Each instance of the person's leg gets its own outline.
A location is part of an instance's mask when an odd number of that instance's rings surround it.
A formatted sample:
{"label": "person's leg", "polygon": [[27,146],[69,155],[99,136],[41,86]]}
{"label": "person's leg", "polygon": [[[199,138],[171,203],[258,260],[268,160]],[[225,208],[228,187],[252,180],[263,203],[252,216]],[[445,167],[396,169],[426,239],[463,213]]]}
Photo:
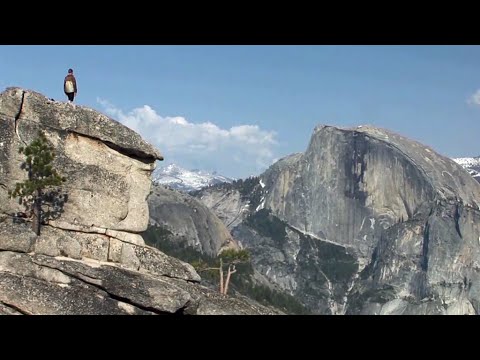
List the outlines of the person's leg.
{"label": "person's leg", "polygon": [[73,102],[74,98],[74,93],[67,93],[68,98],[70,102]]}

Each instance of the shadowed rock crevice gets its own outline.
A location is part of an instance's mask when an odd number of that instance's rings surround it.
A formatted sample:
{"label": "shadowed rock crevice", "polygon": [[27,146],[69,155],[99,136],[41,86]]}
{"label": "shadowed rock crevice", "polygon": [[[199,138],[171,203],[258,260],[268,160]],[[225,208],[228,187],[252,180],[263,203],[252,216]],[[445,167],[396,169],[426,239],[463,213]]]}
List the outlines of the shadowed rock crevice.
{"label": "shadowed rock crevice", "polygon": [[107,140],[102,141],[102,139],[85,134],[78,132],[73,129],[66,129],[66,132],[69,133],[88,138],[95,140],[101,141],[107,146],[113,150],[119,153],[135,160],[140,161],[146,164],[150,164],[156,160],[163,160],[163,156],[158,157],[152,156],[152,155],[133,148],[122,147],[110,141],[105,141]]}
{"label": "shadowed rock crevice", "polygon": [[183,314],[186,307],[188,307],[189,303],[188,301],[182,306],[173,312],[163,311],[155,307],[151,306],[146,306],[143,304],[135,301],[126,296],[123,296],[117,293],[110,291],[108,286],[102,286],[103,280],[91,277],[78,271],[70,271],[53,266],[49,266],[42,263],[35,262],[35,259],[33,262],[39,265],[51,268],[59,271],[70,277],[74,278],[87,284],[106,292],[105,293],[112,299],[122,303],[128,304],[146,312],[150,312],[158,315],[171,314]]}
{"label": "shadowed rock crevice", "polygon": [[22,114],[24,103],[25,95],[25,91],[22,91],[21,96],[21,101],[18,113],[15,115],[14,120],[15,131],[20,141],[21,140],[25,145],[25,143],[21,138],[18,131],[18,122]]}
{"label": "shadowed rock crevice", "polygon": [[345,161],[345,171],[346,177],[351,180],[347,184],[345,192],[345,196],[359,201],[364,207],[365,201],[368,195],[363,189],[364,175],[366,170],[367,164],[365,160],[365,156],[368,151],[368,140],[367,142],[363,133],[353,132],[352,137],[352,156],[351,161]]}
{"label": "shadowed rock crevice", "polygon": [[0,302],[0,316],[3,312],[4,313],[8,315],[13,315],[17,314],[26,315],[30,315],[30,313],[26,312],[23,310],[14,305],[5,303],[6,302]]}
{"label": "shadowed rock crevice", "polygon": [[430,235],[429,230],[430,232],[430,226],[428,222],[425,225],[424,230],[422,246],[422,252],[421,269],[426,272],[428,271],[428,255],[429,245]]}
{"label": "shadowed rock crevice", "polygon": [[455,228],[460,238],[463,238],[461,233],[460,226],[460,221],[459,223],[460,217],[460,205],[458,204],[456,204],[455,209],[455,213],[454,217],[455,221]]}

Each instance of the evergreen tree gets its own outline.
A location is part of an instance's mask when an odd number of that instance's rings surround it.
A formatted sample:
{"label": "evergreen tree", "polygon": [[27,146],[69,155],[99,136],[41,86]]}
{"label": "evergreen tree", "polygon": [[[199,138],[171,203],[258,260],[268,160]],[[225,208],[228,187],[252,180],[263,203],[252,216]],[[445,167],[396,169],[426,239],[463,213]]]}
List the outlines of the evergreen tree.
{"label": "evergreen tree", "polygon": [[31,144],[25,147],[20,147],[19,153],[27,157],[20,167],[28,173],[28,179],[22,182],[16,184],[15,189],[8,192],[11,198],[19,197],[20,202],[26,207],[26,212],[29,217],[33,218],[32,225],[33,230],[39,237],[41,224],[43,217],[43,213],[42,204],[51,203],[55,203],[56,188],[66,181],[65,177],[61,177],[53,167],[52,163],[55,157],[54,150],[43,133],[39,132],[37,138],[35,138]]}
{"label": "evergreen tree", "polygon": [[[208,264],[202,261],[194,262],[192,264],[198,272],[207,271],[219,271],[219,289],[220,293],[226,295],[228,291],[229,284],[232,276],[237,270],[236,265],[240,263],[244,263],[250,261],[250,255],[248,251],[244,249],[238,250],[232,249],[228,249],[221,252],[218,256],[218,267],[208,267]],[[224,275],[226,270],[226,276]]]}

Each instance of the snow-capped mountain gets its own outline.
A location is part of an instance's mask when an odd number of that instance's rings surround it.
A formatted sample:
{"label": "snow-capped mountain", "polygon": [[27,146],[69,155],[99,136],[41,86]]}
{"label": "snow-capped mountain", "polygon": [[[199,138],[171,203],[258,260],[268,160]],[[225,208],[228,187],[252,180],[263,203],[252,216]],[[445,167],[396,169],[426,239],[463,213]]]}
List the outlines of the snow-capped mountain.
{"label": "snow-capped mountain", "polygon": [[464,158],[453,158],[453,160],[462,166],[469,171],[472,176],[478,181],[480,182],[480,156],[476,157]]}
{"label": "snow-capped mountain", "polygon": [[[234,179],[222,176],[217,174],[199,170],[187,170],[175,164],[171,164],[164,167],[157,167],[153,174],[153,182],[156,184],[166,185],[174,189],[186,192],[197,190],[213,185],[226,182],[231,183]],[[476,157],[453,158],[453,160],[468,170],[475,179],[480,182],[480,156]]]}
{"label": "snow-capped mountain", "polygon": [[174,189],[186,192],[197,190],[213,185],[226,182],[231,183],[234,179],[228,178],[217,174],[199,170],[187,170],[175,164],[171,164],[165,167],[158,167],[153,174],[153,183],[156,184],[166,185]]}

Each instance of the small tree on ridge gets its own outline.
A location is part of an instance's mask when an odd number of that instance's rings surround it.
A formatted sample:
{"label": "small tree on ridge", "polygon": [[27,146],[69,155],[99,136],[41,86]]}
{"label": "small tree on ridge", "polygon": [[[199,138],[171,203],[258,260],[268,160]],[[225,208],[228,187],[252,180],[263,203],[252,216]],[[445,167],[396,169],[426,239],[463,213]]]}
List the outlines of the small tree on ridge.
{"label": "small tree on ridge", "polygon": [[250,258],[250,255],[248,251],[244,249],[237,250],[233,249],[226,249],[219,254],[218,257],[219,264],[218,267],[208,267],[207,263],[201,262],[195,262],[191,264],[200,272],[205,271],[218,271],[219,275],[219,292],[224,295],[227,294],[230,281],[233,274],[237,271],[236,264],[248,262]]}

